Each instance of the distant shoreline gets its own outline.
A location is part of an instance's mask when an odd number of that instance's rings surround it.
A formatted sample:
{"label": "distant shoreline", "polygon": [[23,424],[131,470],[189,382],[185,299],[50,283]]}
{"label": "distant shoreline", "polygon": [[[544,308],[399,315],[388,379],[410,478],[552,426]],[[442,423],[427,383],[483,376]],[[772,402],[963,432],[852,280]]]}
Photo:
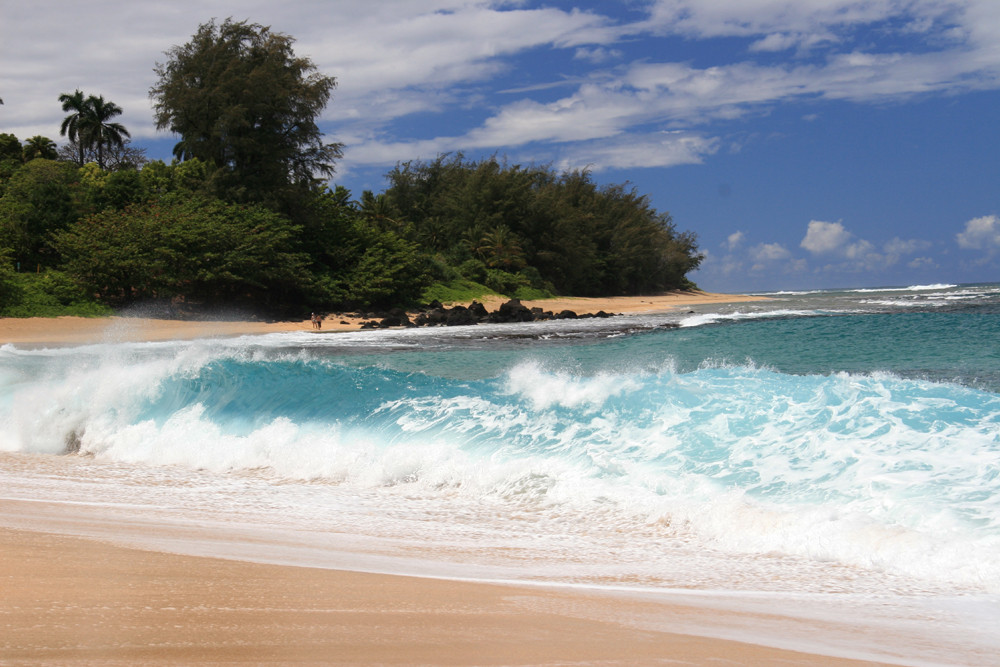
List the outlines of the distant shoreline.
{"label": "distant shoreline", "polygon": [[[0,318],[0,344],[63,345],[126,342],[149,342],[307,331],[313,330],[311,320],[276,322],[240,321],[175,320],[118,316],[94,318],[64,316],[56,318]],[[601,298],[567,297],[521,302],[528,307],[536,307],[555,312],[570,310],[580,314],[604,311],[611,314],[632,314],[666,312],[685,306],[716,303],[730,303],[763,300],[765,297],[689,291],[677,291],[657,295]],[[360,329],[362,318],[331,314],[323,322],[322,331],[355,331]],[[480,301],[492,312],[509,299],[502,297],[488,297]]]}

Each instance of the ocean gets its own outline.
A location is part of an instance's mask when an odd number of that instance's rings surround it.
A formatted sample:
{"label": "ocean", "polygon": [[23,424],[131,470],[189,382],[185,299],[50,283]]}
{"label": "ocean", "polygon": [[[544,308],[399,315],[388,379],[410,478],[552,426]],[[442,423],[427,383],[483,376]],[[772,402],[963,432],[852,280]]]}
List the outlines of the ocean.
{"label": "ocean", "polygon": [[[1000,284],[942,285],[766,293],[761,301],[686,307],[671,313],[538,323],[333,333],[306,332],[160,343],[103,343],[72,347],[0,346],[0,498],[62,504],[68,521],[79,512],[100,511],[109,520],[156,522],[176,529],[157,548],[282,563],[575,588],[638,595],[670,594],[858,624],[879,636],[844,635],[825,650],[920,664],[977,664],[1000,651]],[[196,539],[184,531],[193,526],[214,536]]]}

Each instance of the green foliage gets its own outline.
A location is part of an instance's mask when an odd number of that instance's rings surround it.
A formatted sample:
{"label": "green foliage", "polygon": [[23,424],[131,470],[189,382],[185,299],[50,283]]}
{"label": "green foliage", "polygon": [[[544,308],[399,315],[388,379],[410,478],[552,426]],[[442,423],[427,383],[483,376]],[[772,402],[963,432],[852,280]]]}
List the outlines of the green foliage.
{"label": "green foliage", "polygon": [[16,162],[22,161],[22,147],[20,142],[15,135],[7,133],[0,133],[0,161],[7,160],[12,160]]}
{"label": "green foliage", "polygon": [[71,315],[88,317],[105,316],[113,314],[110,308],[95,301],[76,283],[62,272],[54,271],[16,274],[6,263],[0,271],[0,317],[55,317]]}
{"label": "green foliage", "polygon": [[228,19],[217,25],[214,21],[201,25],[188,43],[169,49],[167,63],[158,63],[154,69],[160,80],[150,89],[158,129],[168,129],[182,138],[173,151],[179,159],[197,158],[211,167],[211,177],[219,195],[229,200],[280,203],[289,197],[297,186],[312,186],[316,175],[328,177],[333,173],[333,161],[341,156],[341,144],[324,144],[316,120],[329,100],[336,83],[335,78],[319,74],[310,59],[294,56],[292,38],[260,25]]}
{"label": "green foliage", "polygon": [[693,233],[677,233],[668,214],[660,214],[649,205],[648,198],[623,185],[597,186],[586,171],[558,174],[547,168],[508,165],[493,158],[479,162],[467,162],[460,156],[442,156],[431,162],[408,162],[397,166],[388,176],[390,183],[380,207],[383,220],[407,221],[405,228],[397,222],[400,230],[427,250],[442,255],[465,276],[508,294],[525,287],[573,295],[616,295],[663,291],[690,285],[685,275],[699,266],[701,259]]}
{"label": "green foliage", "polygon": [[22,298],[22,290],[20,285],[17,280],[17,275],[14,270],[11,258],[11,252],[5,248],[0,248],[0,317],[6,309],[20,302]]}
{"label": "green foliage", "polygon": [[148,179],[143,179],[138,171],[127,169],[110,172],[103,171],[94,163],[88,163],[79,169],[80,181],[84,194],[92,210],[122,209],[130,205],[139,203],[149,198],[150,193],[147,187]]}
{"label": "green foliage", "polygon": [[2,196],[7,182],[14,172],[15,172],[22,166],[22,148],[20,143],[15,135],[6,133],[0,133],[0,196]]}
{"label": "green foliage", "polygon": [[434,283],[423,290],[420,297],[420,302],[425,304],[435,300],[444,304],[453,303],[468,303],[474,300],[481,300],[485,297],[497,295],[494,291],[482,284],[466,279],[458,279],[443,283]]}
{"label": "green foliage", "polygon": [[78,170],[75,165],[36,158],[19,169],[9,179],[0,202],[0,246],[12,249],[14,261],[20,264],[22,270],[34,270],[40,267],[56,267],[60,259],[51,244],[52,235],[72,224],[80,216],[82,204]]}
{"label": "green foliage", "polygon": [[22,149],[22,158],[24,162],[28,162],[34,159],[39,158],[51,160],[55,160],[58,156],[57,147],[54,141],[45,136],[37,135],[27,139]]}
{"label": "green foliage", "polygon": [[361,206],[351,200],[349,191],[340,187],[319,196],[313,202],[303,238],[304,248],[314,259],[313,272],[319,277],[312,301],[320,308],[354,309],[363,306],[388,306],[404,305],[418,298],[424,287],[429,284],[434,270],[434,263],[420,250],[418,245],[389,229],[383,229],[370,222]]}
{"label": "green foliage", "polygon": [[485,285],[495,292],[502,294],[514,294],[518,289],[530,286],[527,278],[522,275],[508,272],[498,269],[488,269],[486,273]]}
{"label": "green foliage", "polygon": [[514,292],[513,297],[523,301],[531,301],[549,299],[557,296],[548,290],[536,288],[528,286],[519,288]]}
{"label": "green foliage", "polygon": [[65,271],[110,305],[123,306],[147,300],[161,300],[181,296],[199,305],[269,312],[279,312],[285,302],[297,302],[308,280],[305,270],[308,257],[293,250],[297,229],[279,215],[258,206],[241,206],[198,197],[168,196],[156,202],[130,207],[121,211],[110,209],[81,220],[55,238],[66,260]]}

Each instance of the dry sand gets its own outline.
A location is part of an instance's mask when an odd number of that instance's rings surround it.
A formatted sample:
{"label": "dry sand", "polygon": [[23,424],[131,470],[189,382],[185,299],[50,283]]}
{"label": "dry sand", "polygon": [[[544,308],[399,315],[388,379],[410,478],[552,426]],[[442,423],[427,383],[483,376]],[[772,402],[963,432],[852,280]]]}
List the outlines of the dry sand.
{"label": "dry sand", "polygon": [[[590,593],[272,565],[142,550],[128,546],[127,531],[156,532],[156,525],[116,526],[121,542],[24,529],[33,524],[22,503],[0,500],[0,665],[283,664],[368,665],[837,665],[872,664],[710,638],[719,612]],[[188,322],[126,318],[0,320],[0,342],[46,344],[175,339],[311,330],[311,322]],[[661,311],[692,304],[744,300],[730,295],[684,293],[623,299],[565,299],[528,303],[556,311],[631,313]],[[707,637],[671,632],[670,617],[705,628]],[[357,328],[356,321],[346,325],[328,319],[323,330]],[[748,615],[738,623],[753,628],[754,616]]]}
{"label": "dry sand", "polygon": [[[247,335],[312,330],[311,320],[278,322],[238,321],[194,321],[155,319],[132,317],[85,318],[79,317],[60,317],[56,318],[0,318],[0,344],[7,343],[42,345],[70,345],[107,342],[154,341]],[[521,302],[527,306],[552,311],[573,310],[579,314],[603,311],[613,314],[628,314],[660,312],[697,304],[737,302],[759,300],[758,297],[689,291],[650,296],[603,298],[563,298]],[[354,331],[360,328],[361,319],[333,314],[324,319],[322,331]],[[496,297],[484,300],[484,305],[492,312],[506,299]]]}

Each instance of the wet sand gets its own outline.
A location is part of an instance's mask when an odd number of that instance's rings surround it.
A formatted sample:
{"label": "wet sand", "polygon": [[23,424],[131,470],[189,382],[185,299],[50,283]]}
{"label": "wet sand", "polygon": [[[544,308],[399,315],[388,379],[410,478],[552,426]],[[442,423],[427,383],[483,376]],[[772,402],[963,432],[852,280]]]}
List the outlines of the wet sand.
{"label": "wet sand", "polygon": [[[4,582],[0,611],[0,661],[1,665],[298,664],[331,665],[848,665],[871,664],[670,631],[672,617],[704,626],[709,633],[720,612],[592,593],[284,566],[174,554],[133,548],[106,541],[20,529],[0,528],[0,581]],[[0,502],[0,514],[21,505]],[[738,622],[752,627],[756,619],[748,614]]]}

